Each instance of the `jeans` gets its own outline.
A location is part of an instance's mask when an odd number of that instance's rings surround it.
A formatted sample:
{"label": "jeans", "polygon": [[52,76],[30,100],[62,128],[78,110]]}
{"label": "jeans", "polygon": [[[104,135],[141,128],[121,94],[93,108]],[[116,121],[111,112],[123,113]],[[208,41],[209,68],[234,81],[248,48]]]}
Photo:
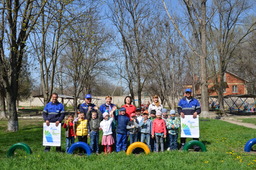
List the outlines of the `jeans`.
{"label": "jeans", "polygon": [[177,140],[178,138],[178,134],[173,135],[169,134],[169,140],[170,144],[169,142],[170,146],[170,149],[173,150],[177,150],[178,148]]}
{"label": "jeans", "polygon": [[145,140],[145,142],[148,146],[151,151],[150,142],[150,138],[151,138],[150,134],[145,133],[141,133],[141,142],[144,142]]}
{"label": "jeans", "polygon": [[66,153],[70,147],[74,142],[74,136],[70,137],[66,137]]}
{"label": "jeans", "polygon": [[131,134],[129,135],[130,137],[130,144],[131,144],[138,141],[138,137],[137,134]]}
{"label": "jeans", "polygon": [[164,150],[164,141],[163,136],[155,135],[156,148],[155,151],[158,152],[159,152],[159,145],[160,143],[162,153]]}
{"label": "jeans", "polygon": [[127,146],[127,134],[121,134],[117,133],[117,137],[116,148],[116,152],[125,151]]}
{"label": "jeans", "polygon": [[97,153],[99,152],[99,145],[98,147],[99,141],[99,132],[93,131],[91,131],[90,134],[90,145],[92,152]]}

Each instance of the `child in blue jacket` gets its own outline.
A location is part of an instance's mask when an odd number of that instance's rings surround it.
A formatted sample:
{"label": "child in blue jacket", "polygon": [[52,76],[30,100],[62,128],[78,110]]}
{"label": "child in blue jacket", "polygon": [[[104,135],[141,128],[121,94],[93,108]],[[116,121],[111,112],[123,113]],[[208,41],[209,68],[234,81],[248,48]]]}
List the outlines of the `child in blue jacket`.
{"label": "child in blue jacket", "polygon": [[127,131],[126,126],[127,128],[128,123],[130,120],[126,115],[126,109],[124,108],[120,108],[119,111],[119,115],[116,117],[117,121],[117,126],[116,130],[117,134],[116,147],[116,152],[125,151],[127,146]]}

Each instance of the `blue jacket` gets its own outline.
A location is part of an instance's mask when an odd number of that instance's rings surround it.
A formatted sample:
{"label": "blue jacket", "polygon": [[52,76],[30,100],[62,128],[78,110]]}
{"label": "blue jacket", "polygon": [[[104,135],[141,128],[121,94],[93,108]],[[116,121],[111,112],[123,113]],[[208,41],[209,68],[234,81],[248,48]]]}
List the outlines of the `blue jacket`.
{"label": "blue jacket", "polygon": [[178,113],[180,114],[182,112],[186,115],[193,115],[194,112],[198,112],[196,113],[199,114],[201,113],[201,109],[200,104],[197,99],[196,99],[192,97],[190,101],[188,102],[186,98],[187,97],[185,97],[181,99],[178,104]]}
{"label": "blue jacket", "polygon": [[[106,104],[102,104],[99,109],[100,110],[102,114],[107,110],[109,110],[107,108],[108,106]],[[110,106],[111,109],[116,105],[111,103]],[[110,109],[109,112],[111,111]]]}
{"label": "blue jacket", "polygon": [[55,122],[57,121],[61,122],[64,118],[65,117],[65,113],[63,104],[59,103],[60,102],[55,103],[49,102],[45,107],[43,111],[43,117],[45,121],[47,120],[51,122]]}
{"label": "blue jacket", "polygon": [[88,111],[90,105],[92,108],[96,106],[95,104],[91,103],[90,104],[82,103],[80,106],[79,111],[80,109],[80,112],[85,114],[86,115]]}
{"label": "blue jacket", "polygon": [[139,125],[141,128],[140,132],[143,133],[145,133],[150,134],[151,132],[151,126],[152,124],[150,119],[147,119],[146,123],[142,122],[145,120],[143,118],[140,123],[139,124]]}
{"label": "blue jacket", "polygon": [[128,124],[128,122],[131,120],[125,115],[118,115],[117,118],[117,125],[118,123],[116,130],[117,133],[122,134],[127,134],[127,128],[126,128]]}

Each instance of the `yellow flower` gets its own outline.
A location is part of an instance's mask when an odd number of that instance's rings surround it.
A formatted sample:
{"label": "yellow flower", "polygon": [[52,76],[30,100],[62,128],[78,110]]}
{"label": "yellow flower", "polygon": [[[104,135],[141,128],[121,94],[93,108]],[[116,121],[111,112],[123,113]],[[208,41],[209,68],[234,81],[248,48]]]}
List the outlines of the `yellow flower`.
{"label": "yellow flower", "polygon": [[205,164],[206,162],[206,164],[210,162],[208,161],[204,161]]}
{"label": "yellow flower", "polygon": [[255,162],[256,162],[256,160],[252,160]]}
{"label": "yellow flower", "polygon": [[223,160],[219,161],[223,163],[225,161]]}
{"label": "yellow flower", "polygon": [[240,158],[239,162],[243,162],[242,158],[241,160]]}

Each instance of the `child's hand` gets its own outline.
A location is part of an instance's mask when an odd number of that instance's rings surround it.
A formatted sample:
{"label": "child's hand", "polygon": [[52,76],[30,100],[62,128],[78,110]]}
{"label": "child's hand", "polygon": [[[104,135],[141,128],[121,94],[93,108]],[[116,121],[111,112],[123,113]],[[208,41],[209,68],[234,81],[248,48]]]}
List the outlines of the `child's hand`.
{"label": "child's hand", "polygon": [[96,106],[92,109],[97,110],[98,110],[98,107]]}
{"label": "child's hand", "polygon": [[89,137],[90,137],[90,134],[86,135]]}
{"label": "child's hand", "polygon": [[76,139],[76,136],[74,136],[74,139]]}
{"label": "child's hand", "polygon": [[173,129],[176,127],[173,125],[170,127]]}
{"label": "child's hand", "polygon": [[114,111],[118,108],[116,106],[113,106],[112,111]]}
{"label": "child's hand", "polygon": [[166,135],[164,135],[164,138],[166,138]]}
{"label": "child's hand", "polygon": [[152,135],[152,138],[154,138],[154,135]]}

